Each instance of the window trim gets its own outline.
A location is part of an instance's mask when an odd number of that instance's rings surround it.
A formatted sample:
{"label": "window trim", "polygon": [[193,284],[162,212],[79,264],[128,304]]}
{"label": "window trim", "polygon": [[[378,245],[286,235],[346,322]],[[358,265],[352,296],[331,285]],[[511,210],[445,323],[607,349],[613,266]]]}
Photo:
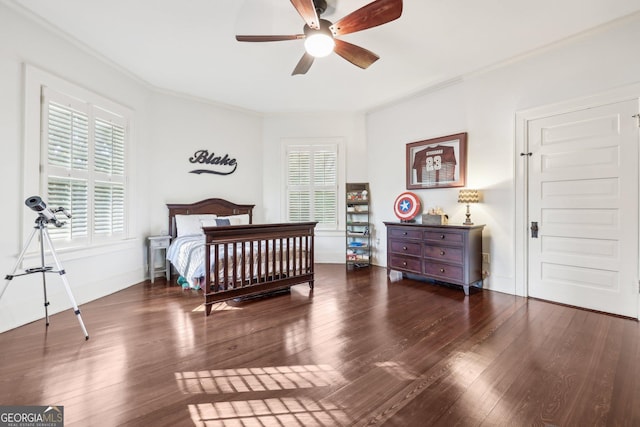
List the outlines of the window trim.
{"label": "window trim", "polygon": [[330,235],[341,232],[344,228],[344,201],[342,196],[345,183],[345,147],[344,138],[340,137],[320,137],[302,138],[281,138],[281,162],[282,166],[281,171],[281,220],[284,222],[288,221],[288,193],[287,189],[288,183],[288,148],[294,146],[335,146],[337,151],[337,204],[336,209],[337,221],[335,227],[320,227],[320,223],[316,229],[316,233],[320,235]]}
{"label": "window trim", "polygon": [[[43,154],[44,146],[41,141],[44,130],[44,122],[46,118],[42,111],[43,96],[42,92],[45,87],[62,94],[67,97],[91,104],[98,108],[127,119],[128,135],[125,147],[125,184],[126,188],[125,201],[125,233],[119,237],[111,239],[102,239],[98,237],[94,237],[85,242],[71,242],[67,245],[60,242],[54,242],[56,249],[61,248],[68,250],[85,250],[89,248],[104,246],[115,246],[119,243],[134,238],[135,234],[134,214],[132,209],[135,190],[135,182],[131,173],[134,160],[133,156],[135,141],[135,116],[134,111],[99,94],[94,91],[86,89],[29,64],[25,63],[23,67],[24,77],[24,94],[23,195],[25,199],[33,195],[40,195],[46,201],[46,177],[45,173],[46,153]],[[34,224],[34,213],[25,207],[22,211],[23,244],[26,243],[26,237],[30,235]],[[30,248],[30,253],[37,248]]]}

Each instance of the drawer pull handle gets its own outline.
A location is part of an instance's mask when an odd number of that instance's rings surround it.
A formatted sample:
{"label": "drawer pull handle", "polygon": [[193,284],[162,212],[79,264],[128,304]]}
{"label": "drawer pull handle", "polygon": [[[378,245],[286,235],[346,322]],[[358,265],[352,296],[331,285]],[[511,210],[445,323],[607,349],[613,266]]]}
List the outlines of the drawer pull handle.
{"label": "drawer pull handle", "polygon": [[444,268],[440,268],[440,272],[443,273],[445,272],[445,269]]}
{"label": "drawer pull handle", "polygon": [[405,246],[403,246],[403,250],[405,250],[406,252],[407,248],[406,246]]}
{"label": "drawer pull handle", "polygon": [[441,250],[440,253],[441,256],[444,256],[445,255],[445,251]]}
{"label": "drawer pull handle", "polygon": [[439,237],[443,240],[445,239],[445,235],[443,234]]}
{"label": "drawer pull handle", "polygon": [[407,263],[405,262],[403,262],[403,266],[407,266]]}
{"label": "drawer pull handle", "polygon": [[406,237],[407,233],[408,232],[403,232],[403,236],[404,234]]}

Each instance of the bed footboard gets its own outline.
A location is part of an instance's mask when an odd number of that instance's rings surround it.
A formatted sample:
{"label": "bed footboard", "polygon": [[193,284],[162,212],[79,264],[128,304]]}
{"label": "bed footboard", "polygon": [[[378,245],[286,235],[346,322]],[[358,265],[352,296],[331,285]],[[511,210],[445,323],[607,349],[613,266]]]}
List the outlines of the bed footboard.
{"label": "bed footboard", "polygon": [[308,283],[312,290],[314,285],[314,233],[316,222],[302,223],[258,224],[211,227],[203,227],[206,238],[205,265],[212,267],[206,269],[205,282],[203,288],[205,295],[205,315],[209,316],[213,304],[221,301],[264,293],[270,291],[286,288],[299,283]]}

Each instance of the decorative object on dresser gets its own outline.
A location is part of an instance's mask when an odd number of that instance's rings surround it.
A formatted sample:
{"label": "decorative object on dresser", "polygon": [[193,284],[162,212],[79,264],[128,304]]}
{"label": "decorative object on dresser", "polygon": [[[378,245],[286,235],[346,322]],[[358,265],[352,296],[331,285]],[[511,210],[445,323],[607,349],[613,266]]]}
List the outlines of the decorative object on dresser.
{"label": "decorative object on dresser", "polygon": [[428,211],[428,213],[422,215],[422,224],[435,225],[448,225],[448,215],[444,213],[444,211],[439,207],[436,208],[433,208]]}
{"label": "decorative object on dresser", "polygon": [[368,183],[346,183],[346,265],[347,269],[361,268],[370,266],[371,250],[371,237],[370,208],[370,195]]}
{"label": "decorative object on dresser", "polygon": [[469,286],[482,287],[482,232],[484,225],[463,226],[443,225],[439,226],[431,225],[390,222],[384,222],[387,228],[387,272],[391,277],[392,271],[400,271],[404,275],[411,274],[435,281],[463,286],[465,295],[469,295]]}
{"label": "decorative object on dresser", "polygon": [[394,203],[394,212],[396,216],[403,222],[413,222],[413,220],[420,212],[421,208],[421,204],[420,199],[415,193],[409,192],[404,192],[399,195],[396,199]]}
{"label": "decorative object on dresser", "polygon": [[466,219],[463,225],[473,225],[473,222],[471,222],[469,205],[473,203],[480,203],[480,194],[479,190],[473,189],[463,189],[459,191],[458,198],[458,203],[466,204]]}
{"label": "decorative object on dresser", "polygon": [[[148,237],[148,270],[151,283],[154,283],[155,278],[158,273],[162,273],[166,276],[166,280],[170,281],[170,271],[171,267],[169,261],[166,257],[166,252],[170,246],[171,236],[167,235],[161,235],[157,236],[152,236]],[[155,257],[156,251],[164,250],[163,264],[162,268],[156,268]]]}
{"label": "decorative object on dresser", "polygon": [[406,147],[406,189],[419,189],[461,187],[465,186],[466,174],[467,132],[410,143]]}
{"label": "decorative object on dresser", "polygon": [[210,315],[213,303],[231,299],[262,295],[269,292],[282,290],[299,283],[308,283],[310,288],[314,288],[314,233],[316,222],[269,224],[252,224],[252,212],[254,205],[241,205],[217,198],[190,204],[168,204],[170,234],[173,240],[167,256],[188,286],[205,291],[205,315]]}

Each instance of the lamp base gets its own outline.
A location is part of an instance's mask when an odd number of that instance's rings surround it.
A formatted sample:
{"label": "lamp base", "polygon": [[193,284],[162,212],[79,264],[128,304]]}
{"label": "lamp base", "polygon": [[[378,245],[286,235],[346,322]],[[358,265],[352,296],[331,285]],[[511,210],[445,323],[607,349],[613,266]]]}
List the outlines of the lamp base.
{"label": "lamp base", "polygon": [[470,215],[469,204],[466,205],[467,209],[466,214],[465,213],[466,218],[465,223],[464,221],[463,225],[471,225],[475,224],[470,220]]}

